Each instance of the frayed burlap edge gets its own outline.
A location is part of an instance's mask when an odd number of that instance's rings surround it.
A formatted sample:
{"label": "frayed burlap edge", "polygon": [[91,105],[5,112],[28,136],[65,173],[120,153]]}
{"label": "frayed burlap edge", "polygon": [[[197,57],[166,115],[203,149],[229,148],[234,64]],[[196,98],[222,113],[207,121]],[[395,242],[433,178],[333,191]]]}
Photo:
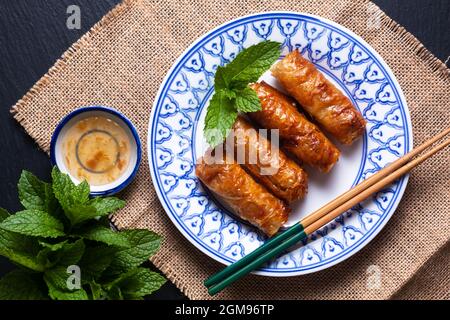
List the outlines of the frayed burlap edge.
{"label": "frayed burlap edge", "polygon": [[[433,55],[415,36],[410,33],[403,27],[391,18],[383,11],[377,6],[373,4],[379,11],[377,14],[383,24],[397,35],[397,39],[401,41],[401,43],[405,45],[406,50],[410,51],[417,55],[426,66],[436,75],[442,79],[446,80],[450,80],[450,70],[445,63]],[[367,1],[368,4],[371,1]]]}
{"label": "frayed burlap edge", "polygon": [[[135,6],[138,5],[145,0],[123,0],[109,12],[65,52],[48,71],[45,75],[40,78],[33,86],[10,110],[14,117],[25,129],[30,136],[34,139],[41,149],[49,151],[49,141],[45,140],[38,132],[30,133],[30,126],[26,118],[21,115],[19,111],[23,107],[37,96],[41,90],[45,88],[50,81],[51,77],[61,70],[64,69],[70,60],[76,57],[78,52],[82,49],[89,47],[92,39],[95,35],[97,31],[108,26],[111,22]],[[376,16],[384,26],[393,31],[399,41],[405,45],[405,49],[418,56],[424,65],[435,75],[444,80],[450,80],[450,69],[439,59],[432,54],[415,36],[410,33],[403,27],[388,16],[379,7],[367,0],[363,0],[364,3],[373,5],[376,9]],[[169,268],[165,268],[163,261],[157,258],[151,258],[150,261],[172,282],[188,297],[194,296],[187,287],[183,285],[176,273]],[[395,296],[401,289],[412,280],[414,273],[390,296]],[[441,248],[432,253],[434,256]],[[112,217],[112,223],[116,223],[114,217]]]}

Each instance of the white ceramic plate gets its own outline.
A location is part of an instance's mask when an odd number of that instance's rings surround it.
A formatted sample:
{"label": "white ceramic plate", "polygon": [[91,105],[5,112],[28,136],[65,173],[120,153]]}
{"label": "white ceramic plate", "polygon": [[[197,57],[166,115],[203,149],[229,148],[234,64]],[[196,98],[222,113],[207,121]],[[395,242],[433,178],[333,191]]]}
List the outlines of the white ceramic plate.
{"label": "white ceramic plate", "polygon": [[[194,172],[195,160],[202,155],[205,145],[202,130],[208,102],[213,92],[213,81],[216,68],[232,60],[241,49],[267,39],[283,43],[282,56],[292,50],[300,50],[303,56],[313,62],[324,75],[346,94],[361,111],[368,123],[365,136],[349,148],[337,144],[342,153],[339,161],[329,174],[321,174],[307,168],[309,175],[309,191],[306,199],[295,204],[287,226],[297,221],[412,149],[412,131],[408,109],[400,87],[390,69],[383,60],[366,42],[346,28],[323,18],[302,13],[282,12],[270,12],[243,17],[227,23],[211,31],[200,38],[185,51],[174,64],[161,85],[151,113],[148,135],[148,154],[153,182],[159,198],[169,217],[187,239],[198,248],[211,257],[225,264],[230,264],[256,248],[265,240],[265,236],[248,224],[235,217],[207,194]],[[305,274],[327,268],[351,256],[367,244],[378,234],[394,212],[403,194],[408,178],[404,177],[389,187],[351,210],[308,238],[305,242],[263,267],[255,273],[270,276],[289,276]],[[267,72],[262,78],[277,87],[276,81]]]}

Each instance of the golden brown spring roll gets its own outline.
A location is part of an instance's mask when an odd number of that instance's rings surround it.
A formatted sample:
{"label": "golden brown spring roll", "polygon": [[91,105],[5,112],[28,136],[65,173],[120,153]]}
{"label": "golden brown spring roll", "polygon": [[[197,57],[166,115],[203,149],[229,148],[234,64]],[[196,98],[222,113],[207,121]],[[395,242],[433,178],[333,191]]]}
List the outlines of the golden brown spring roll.
{"label": "golden brown spring roll", "polygon": [[248,113],[249,117],[263,127],[269,129],[279,129],[279,133],[282,143],[282,147],[296,157],[302,162],[318,169],[323,172],[329,172],[338,159],[340,152],[328,138],[320,131],[318,127],[305,118],[306,117],[299,112],[294,101],[276,89],[264,82],[252,84],[251,87],[257,94],[261,102],[262,110],[254,113]]}
{"label": "golden brown spring roll", "polygon": [[238,161],[257,181],[261,183],[274,194],[288,203],[303,198],[307,190],[307,174],[300,166],[291,159],[287,157],[283,151],[274,146],[263,136],[259,135],[257,130],[247,121],[243,117],[239,116],[234,124],[233,131],[234,136],[232,141],[236,157]]}
{"label": "golden brown spring roll", "polygon": [[300,103],[301,107],[327,131],[335,137],[340,142],[344,144],[350,144],[364,133],[366,122],[359,111],[355,108],[349,99],[319,72],[313,63],[302,57],[298,50],[293,50],[283,59],[274,65],[271,70],[273,75],[282,85],[288,93]]}
{"label": "golden brown spring roll", "polygon": [[199,160],[195,171],[198,178],[225,203],[239,216],[260,229],[269,236],[273,236],[286,221],[290,212],[290,208],[281,200],[276,197],[256,181],[238,164],[233,159],[229,158],[223,163],[211,163],[211,159],[206,156]]}

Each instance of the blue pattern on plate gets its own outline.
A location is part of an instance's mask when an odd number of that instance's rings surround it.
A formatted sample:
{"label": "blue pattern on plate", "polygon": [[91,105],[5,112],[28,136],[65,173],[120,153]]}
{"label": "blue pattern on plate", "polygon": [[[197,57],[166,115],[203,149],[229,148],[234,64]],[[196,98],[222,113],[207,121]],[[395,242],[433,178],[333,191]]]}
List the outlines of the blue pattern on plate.
{"label": "blue pattern on plate", "polygon": [[[161,201],[168,214],[182,232],[204,252],[224,263],[231,263],[255,249],[265,240],[264,236],[246,223],[236,219],[213,200],[194,175],[196,121],[213,91],[214,73],[218,65],[225,64],[234,58],[239,51],[257,42],[269,39],[283,43],[283,55],[292,50],[297,49],[323,72],[336,81],[361,111],[368,122],[360,168],[354,184],[367,177],[405,153],[412,147],[411,132],[408,111],[398,85],[384,63],[363,41],[346,29],[324,19],[304,14],[288,13],[266,13],[238,19],[214,30],[202,38],[186,51],[170,72],[162,86],[153,108],[149,128],[149,148],[150,168],[155,186]],[[392,214],[403,192],[407,178],[403,178],[365,202],[357,206],[335,221],[312,235],[308,241],[268,264],[260,270],[267,275],[296,275],[316,271],[332,265],[352,255],[377,234]]]}

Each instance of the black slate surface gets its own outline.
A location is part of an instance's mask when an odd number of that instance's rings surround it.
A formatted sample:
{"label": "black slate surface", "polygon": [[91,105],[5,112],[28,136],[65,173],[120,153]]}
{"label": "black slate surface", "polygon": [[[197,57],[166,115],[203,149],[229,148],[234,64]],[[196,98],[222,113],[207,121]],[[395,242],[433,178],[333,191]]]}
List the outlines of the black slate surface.
{"label": "black slate surface", "polygon": [[[20,209],[17,194],[16,184],[21,171],[24,168],[36,174],[41,178],[49,180],[51,167],[47,155],[41,151],[9,113],[10,109],[54,63],[68,47],[93,26],[97,21],[120,1],[113,0],[0,0],[0,172],[0,206],[13,212]],[[444,62],[450,54],[450,0],[374,0],[386,13],[412,33],[434,54]],[[151,299],[185,299],[184,295],[171,283],[167,283],[161,290],[149,297]],[[66,28],[67,8],[71,5],[78,5],[81,10],[81,30]],[[4,258],[0,256],[0,277],[15,267]]]}

